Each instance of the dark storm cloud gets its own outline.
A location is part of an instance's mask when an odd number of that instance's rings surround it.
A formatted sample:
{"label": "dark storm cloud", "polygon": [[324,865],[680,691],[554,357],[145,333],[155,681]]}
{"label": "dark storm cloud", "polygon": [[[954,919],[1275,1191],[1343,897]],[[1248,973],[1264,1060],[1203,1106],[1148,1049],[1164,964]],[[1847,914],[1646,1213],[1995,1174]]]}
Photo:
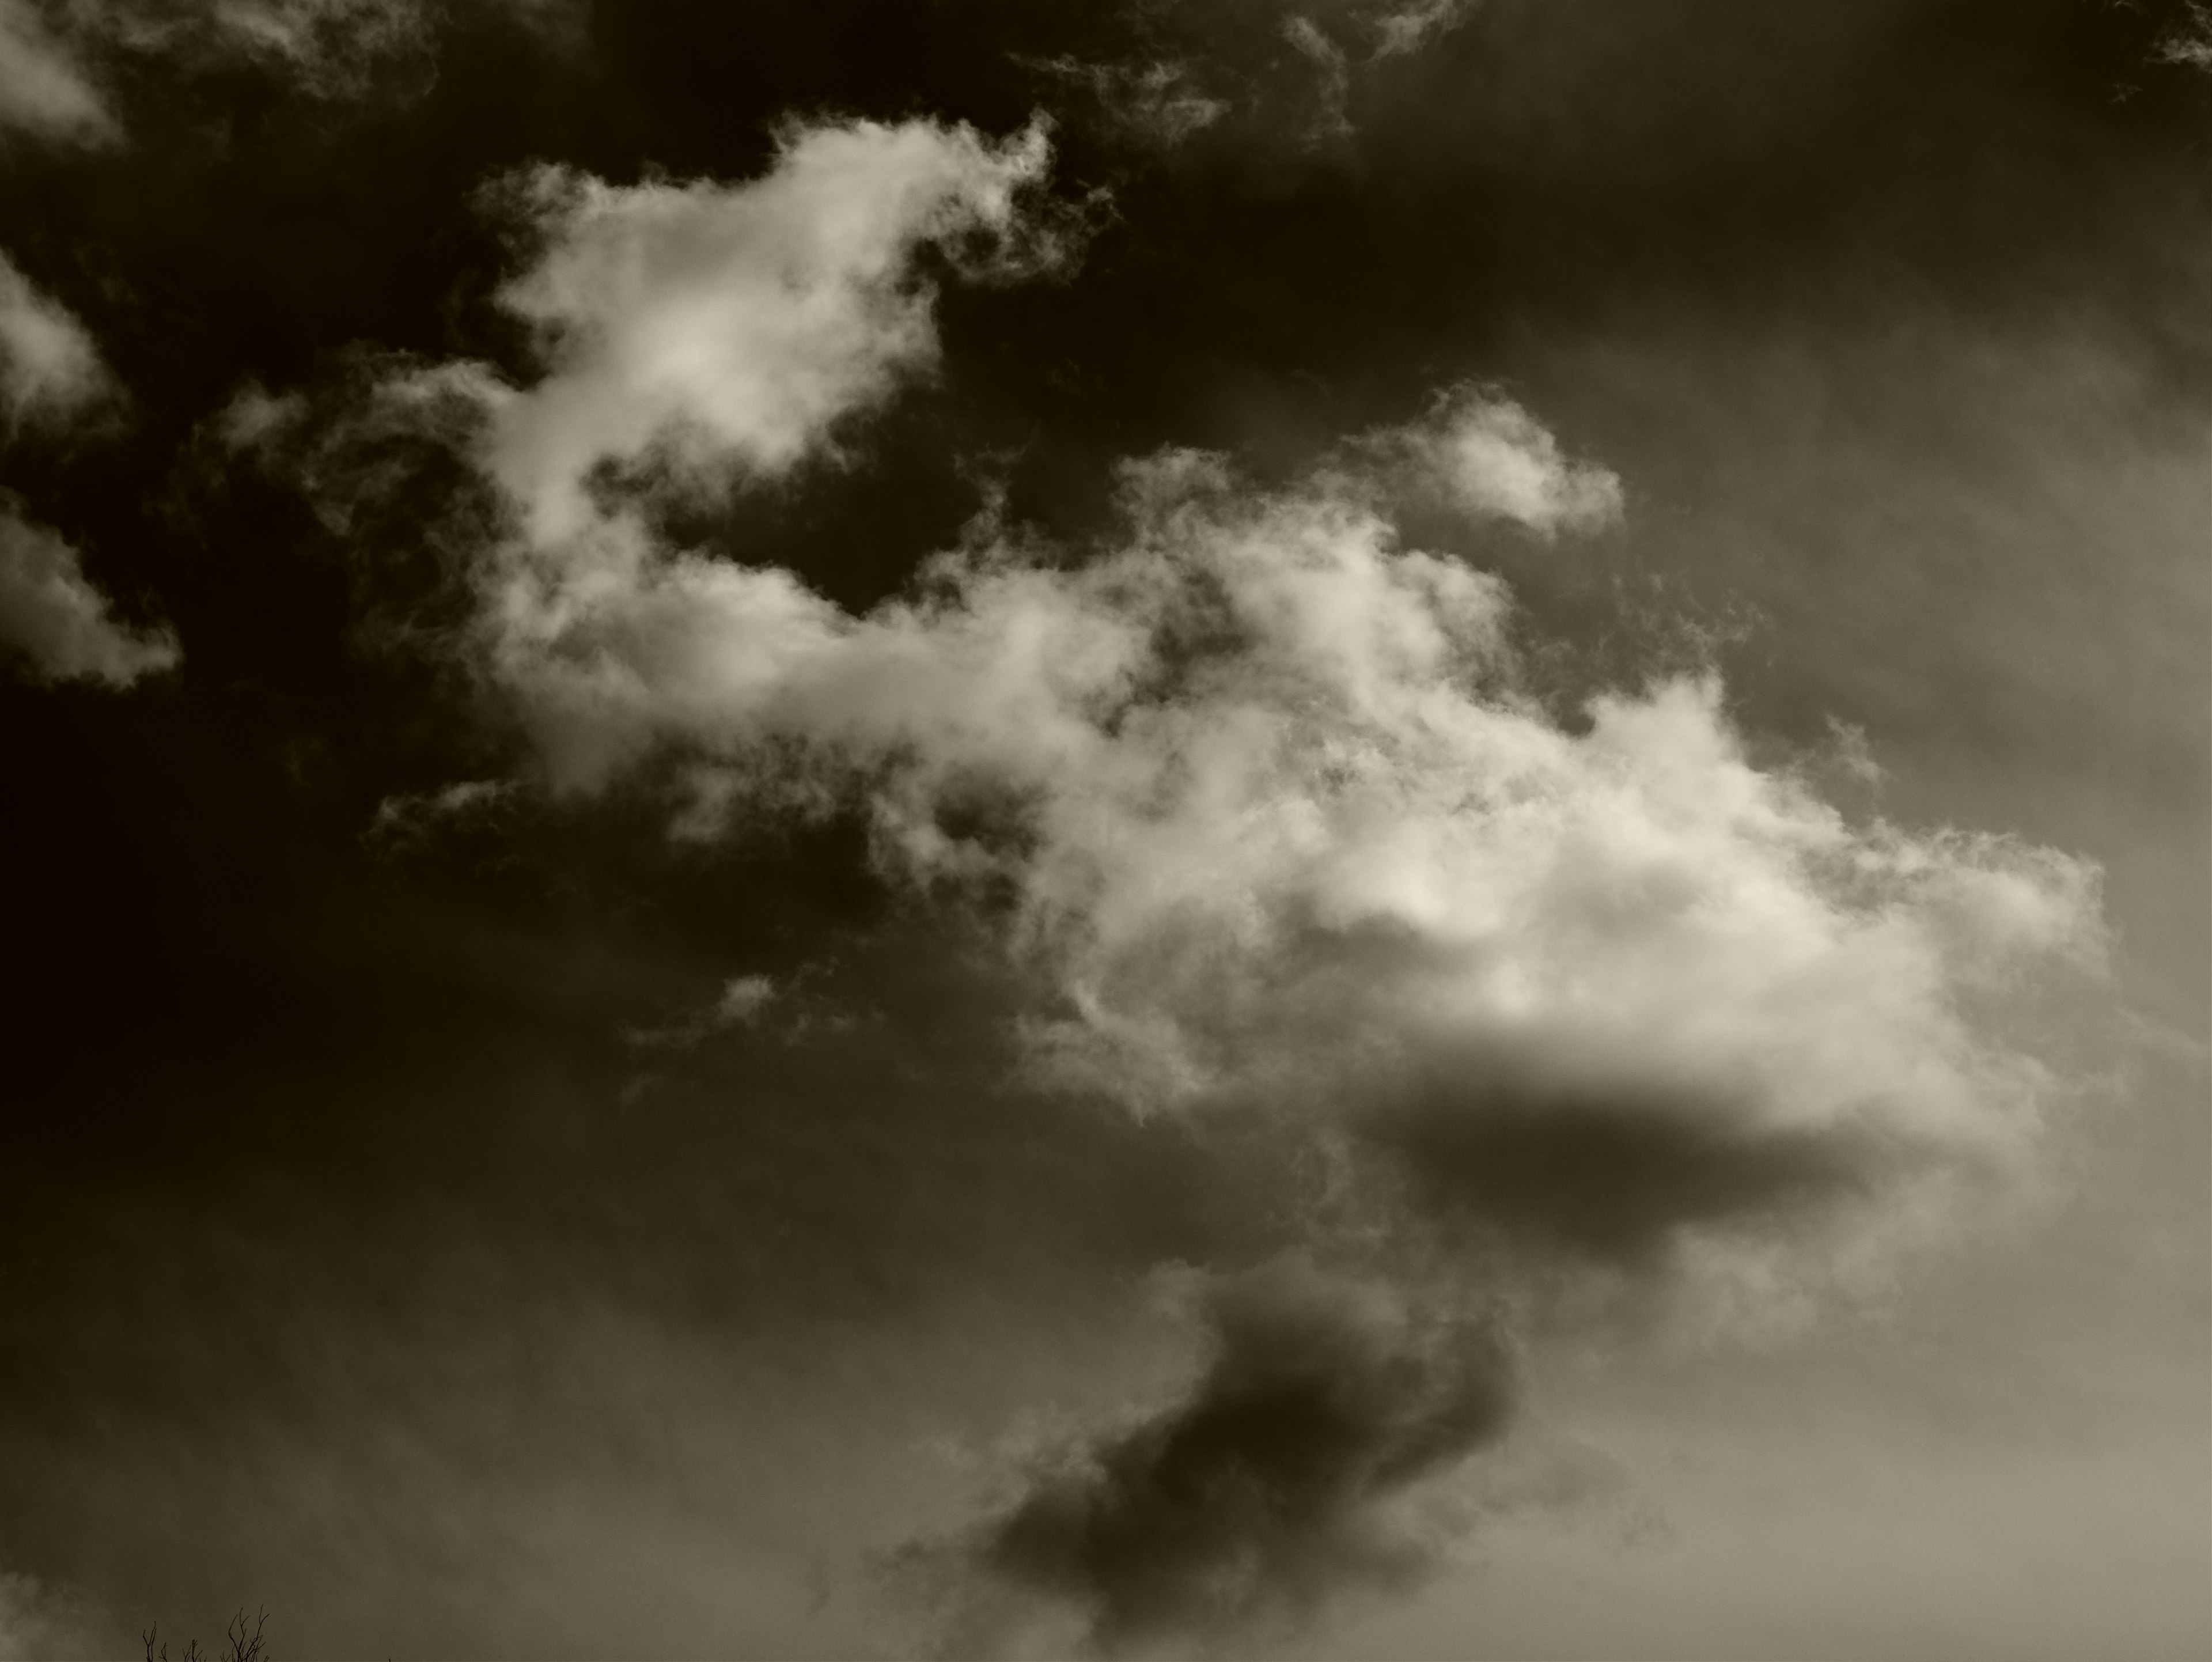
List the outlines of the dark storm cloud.
{"label": "dark storm cloud", "polygon": [[[965,1542],[909,1554],[908,1567],[1066,1600],[1081,1612],[1085,1647],[1109,1656],[1169,1639],[1220,1639],[1301,1622],[1350,1591],[1410,1586],[1430,1568],[1437,1542],[1389,1504],[1498,1436],[1510,1416],[1512,1373],[1508,1343],[1486,1316],[1412,1308],[1394,1287],[1322,1271],[1296,1258],[1206,1280],[1199,1293],[1208,1356],[1184,1395],[1141,1420],[1061,1454],[1036,1474],[1020,1498]],[[951,1629],[954,1647],[1006,1640],[987,1596]],[[957,1586],[954,1604],[975,1597],[972,1586]]]}
{"label": "dark storm cloud", "polygon": [[1660,1102],[1642,1081],[1623,1081],[1609,1093],[1601,1087],[1548,1091],[1514,1079],[1512,1069],[1471,1059],[1460,1072],[1407,1093],[1361,1121],[1360,1134],[1393,1164],[1420,1205],[1475,1237],[1648,1273],[1681,1230],[1699,1226],[1768,1227],[1878,1185],[1881,1168],[1870,1140],[1845,1130],[1747,1128],[1692,1101]]}

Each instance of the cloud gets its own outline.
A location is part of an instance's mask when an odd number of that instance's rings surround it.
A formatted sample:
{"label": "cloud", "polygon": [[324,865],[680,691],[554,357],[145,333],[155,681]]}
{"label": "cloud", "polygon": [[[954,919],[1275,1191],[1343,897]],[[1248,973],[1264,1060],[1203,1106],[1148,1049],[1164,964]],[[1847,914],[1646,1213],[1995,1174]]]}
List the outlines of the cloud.
{"label": "cloud", "polygon": [[[995,539],[941,557],[918,593],[855,618],[782,571],[658,550],[635,529],[583,580],[501,597],[493,650],[562,776],[581,783],[670,742],[703,759],[725,810],[777,814],[843,799],[866,804],[884,869],[932,892],[1014,894],[1006,946],[1056,996],[1027,1031],[1038,1075],[1151,1112],[1261,1099],[1355,1127],[1407,1094],[1485,1124],[1486,1158],[1571,1163],[1577,1139],[1706,1171],[1674,1216],[1657,1195],[1623,1197],[1670,1239],[1801,1146],[1813,1170],[1859,1169],[1843,1149],[1879,1143],[1892,1171],[2005,1166],[2027,1142],[2047,1082],[2033,1062],[1969,1016],[2042,962],[2094,962],[2099,941],[2094,869],[2002,837],[1850,825],[1798,778],[1751,764],[1710,677],[1678,678],[1592,702],[1578,724],[1560,721],[1518,688],[1504,586],[1456,562],[1401,547],[1371,496],[1328,472],[1282,494],[1243,492],[1215,460],[1180,453],[1129,470],[1125,540],[1084,565],[1044,564]],[[1572,1127],[1559,1148],[1527,1138],[1528,1116]],[[1375,1131],[1379,1149],[1419,1147],[1419,1135]]]}
{"label": "cloud", "polygon": [[2170,26],[2154,43],[2151,57],[2154,63],[2212,71],[2212,9],[2197,0],[2187,0],[2179,20]]}
{"label": "cloud", "polygon": [[[1040,993],[1022,1033],[1035,1077],[1154,1115],[1258,1108],[1333,1149],[1383,1233],[1531,1289],[1581,1282],[1663,1289],[1700,1316],[1749,1329],[1795,1319],[1827,1289],[1856,1293],[2026,1174],[2052,1079],[2002,1020],[2014,990],[2045,966],[2096,965],[2100,935],[2094,868],[2002,837],[1849,823],[1798,778],[1753,765],[1708,675],[1604,696],[1564,721],[1519,689],[1509,594],[1495,577],[1400,545],[1373,487],[1330,470],[1275,494],[1243,490],[1217,459],[1173,452],[1128,470],[1124,534],[1085,563],[1042,559],[991,530],[936,562],[913,594],[854,616],[784,572],[659,549],[635,525],[583,580],[503,597],[494,636],[498,670],[573,784],[670,744],[697,758],[724,816],[777,818],[842,801],[866,807],[881,869],[949,904],[970,896]],[[1027,1585],[1061,1585],[1103,1610],[1101,1630],[1198,1619],[1194,1591],[1126,1589],[1088,1559],[1083,1529],[1141,1535],[1148,1463],[1180,1446],[1182,1411],[1102,1452],[1108,1475],[1050,1487],[989,1562]],[[1206,1513],[1190,1586],[1226,1565],[1273,1589],[1282,1577],[1267,1513]],[[1408,1299],[1437,1296],[1432,1269],[1401,1274]],[[1222,1593],[1239,1610],[1274,1594]]]}
{"label": "cloud", "polygon": [[[1557,720],[1518,688],[1504,586],[1455,561],[1400,547],[1372,493],[1331,472],[1273,496],[1243,492],[1216,460],[1183,452],[1129,470],[1127,539],[1085,565],[1045,564],[991,539],[939,559],[917,594],[855,618],[782,571],[660,550],[635,525],[606,528],[588,569],[497,594],[491,650],[563,778],[588,783],[657,745],[676,743],[721,770],[722,801],[767,812],[853,796],[867,802],[884,868],[938,891],[990,881],[1021,897],[1008,946],[1058,989],[1065,1014],[1039,1018],[1030,1038],[1041,1070],[1152,1110],[1257,1094],[1361,1102],[1441,1058],[1513,1078],[1515,1092],[1611,1099],[1618,1079],[1664,1081],[1659,1098],[1744,1131],[1833,1129],[1990,1154],[2033,1119],[2035,1070],[1974,1032],[1961,1000],[2046,955],[2094,956],[2094,872],[2002,837],[1850,826],[1800,780],[1751,765],[1710,678],[1680,678],[1594,701],[1579,728]],[[1537,455],[1557,454],[1516,410],[1511,428]]]}
{"label": "cloud", "polygon": [[1364,1586],[1395,1588],[1419,1580],[1435,1561],[1437,1536],[1399,1504],[1408,1492],[1499,1435],[1513,1396],[1510,1346],[1482,1314],[1414,1308],[1389,1283],[1322,1270],[1296,1257],[1240,1273],[1201,1277],[1199,1290],[1210,1356],[1178,1400],[1041,1464],[1016,1501],[963,1540],[908,1551],[905,1567],[951,1582],[957,1645],[969,1653],[990,1645],[1022,1618],[994,1598],[1006,1590],[1066,1602],[1080,1612],[1085,1649],[1111,1655],[1167,1638],[1222,1639],[1264,1626],[1300,1622],[1337,1598]]}
{"label": "cloud", "polygon": [[1474,518],[1504,518],[1547,538],[1564,531],[1589,532],[1616,522],[1621,515],[1624,494],[1618,477],[1602,466],[1567,459],[1554,435],[1517,403],[1493,391],[1463,383],[1441,394],[1425,421],[1369,436],[1365,447],[1394,466],[1405,484],[1433,495]]}
{"label": "cloud", "polygon": [[754,1024],[781,991],[773,978],[758,973],[729,978],[712,1003],[679,1020],[662,1026],[626,1029],[625,1035],[631,1043],[644,1046],[679,1050],[688,1049],[718,1032]]}
{"label": "cloud", "polygon": [[[15,497],[0,491],[0,655],[21,658],[39,679],[86,679],[125,687],[147,673],[172,667],[179,657],[174,636],[165,630],[132,630],[112,619],[106,600],[83,577],[77,551],[52,530],[27,520]],[[67,310],[38,289],[0,253],[0,398],[12,426],[76,419],[111,393],[113,384],[90,336]]]}
{"label": "cloud", "polygon": [[391,88],[393,69],[413,71],[414,89],[428,82],[441,33],[461,12],[506,16],[536,37],[556,40],[574,31],[580,9],[568,0],[483,0],[453,7],[436,0],[76,0],[64,9],[66,42],[42,23],[30,0],[0,0],[0,125],[11,125],[46,136],[96,142],[118,139],[124,130],[84,68],[84,61],[117,53],[160,60],[165,69],[199,71],[251,64],[281,76],[289,88],[313,98],[343,100]]}
{"label": "cloud", "polygon": [[308,400],[302,393],[271,394],[257,381],[250,381],[240,387],[225,406],[210,419],[210,425],[216,439],[230,452],[248,454],[266,451],[284,439],[308,411]]}
{"label": "cloud", "polygon": [[381,800],[364,837],[372,844],[390,850],[420,843],[432,836],[441,825],[483,818],[509,803],[516,790],[512,782],[501,780],[474,780],[454,782],[427,794],[394,794]]}
{"label": "cloud", "polygon": [[1649,1266],[1683,1227],[1786,1218],[1818,1203],[1861,1194],[1877,1180],[1881,1151],[1877,1139],[1826,1129],[1743,1126],[1694,1098],[1671,1101],[1648,1081],[1624,1076],[1609,1091],[1521,1084],[1505,1069],[1478,1063],[1443,1072],[1378,1109],[1360,1129],[1374,1145],[1392,1154],[1424,1204],[1454,1225],[1571,1257],[1632,1268]]}
{"label": "cloud", "polygon": [[1370,16],[1369,24],[1376,36],[1374,58],[1380,58],[1415,52],[1464,21],[1476,0],[1413,0],[1413,3],[1382,9]]}
{"label": "cloud", "polygon": [[47,138],[92,143],[113,137],[117,127],[97,89],[70,50],[52,34],[30,0],[0,0],[0,128],[12,127]]}
{"label": "cloud", "polygon": [[[1522,1315],[1624,1293],[1753,1329],[1879,1283],[1892,1263],[2020,1188],[2058,1080],[2035,1055],[2024,1001],[2045,974],[2097,972],[2103,943],[2094,868],[2005,837],[1847,820],[1796,773],[1754,765],[1710,673],[1681,673],[1554,710],[1523,679],[1511,594],[1496,576],[1402,544],[1389,505],[1411,493],[1552,537],[1610,524],[1621,487],[1494,391],[1449,388],[1421,421],[1354,440],[1301,480],[1257,491],[1212,455],[1170,450],[1125,467],[1120,529],[1085,550],[1038,546],[988,514],[902,595],[854,614],[786,571],[666,545],[647,511],[655,502],[783,477],[934,354],[928,295],[911,271],[924,241],[1019,240],[1018,192],[1042,174],[1041,135],[994,146],[963,130],[917,124],[799,131],[763,180],[623,190],[550,174],[525,189],[547,250],[508,298],[539,329],[549,373],[523,391],[465,366],[421,377],[477,401],[479,466],[513,511],[511,534],[480,552],[482,662],[531,723],[559,787],[592,789],[656,752],[680,758],[693,794],[675,818],[684,835],[856,807],[884,876],[982,922],[1033,990],[1018,1034],[1035,1083],[1115,1099],[1139,1116],[1267,1115],[1335,1172],[1341,1204],[1311,1224],[1316,1250],[1390,1242],[1355,1294],[1327,1278],[1218,1282],[1216,1363],[1182,1400],[1049,1473],[953,1561],[984,1582],[1070,1601],[1102,1648],[1237,1625],[1422,1562],[1389,1543],[1376,1508],[1478,1447],[1504,1421],[1490,1317],[1468,1326],[1467,1287]],[[1291,1447],[1267,1440],[1276,1412],[1309,1423]]]}
{"label": "cloud", "polygon": [[1320,111],[1307,137],[1310,143],[1344,138],[1352,131],[1346,108],[1351,83],[1350,65],[1344,50],[1308,16],[1291,14],[1282,24],[1284,40],[1315,65],[1319,79]]}
{"label": "cloud", "polygon": [[80,323],[66,308],[33,286],[3,253],[0,253],[0,396],[12,423],[76,415],[107,394],[112,384],[95,344]]}
{"label": "cloud", "polygon": [[546,243],[542,259],[503,292],[503,303],[535,329],[550,373],[524,393],[489,385],[490,472],[525,509],[526,536],[539,547],[578,535],[599,518],[589,490],[596,470],[654,460],[694,483],[781,474],[820,448],[837,420],[882,400],[904,375],[927,368],[936,355],[931,289],[913,271],[917,251],[932,243],[980,268],[1054,257],[1017,213],[1018,194],[1042,178],[1050,150],[1040,125],[996,145],[963,125],[863,123],[789,129],[772,171],[758,181],[612,186],[565,169],[544,167],[514,186]]}
{"label": "cloud", "polygon": [[201,26],[209,48],[220,54],[255,59],[281,67],[304,89],[325,96],[359,92],[380,62],[428,46],[434,16],[426,0],[218,0],[206,9]]}
{"label": "cloud", "polygon": [[1110,125],[1139,142],[1170,149],[1219,119],[1231,108],[1228,100],[1201,91],[1189,64],[1165,59],[1126,63],[1085,63],[1066,56],[1039,62],[1035,66],[1063,81],[1083,87],[1093,95]]}
{"label": "cloud", "polygon": [[0,501],[0,652],[26,659],[33,675],[45,680],[91,679],[120,688],[175,664],[179,655],[173,636],[165,630],[133,630],[114,621],[106,600],[82,575],[76,551],[52,531],[25,521],[13,505]]}
{"label": "cloud", "polygon": [[21,1572],[0,1572],[0,1662],[32,1662],[34,1658],[88,1654],[97,1647],[90,1632],[90,1613],[83,1599]]}

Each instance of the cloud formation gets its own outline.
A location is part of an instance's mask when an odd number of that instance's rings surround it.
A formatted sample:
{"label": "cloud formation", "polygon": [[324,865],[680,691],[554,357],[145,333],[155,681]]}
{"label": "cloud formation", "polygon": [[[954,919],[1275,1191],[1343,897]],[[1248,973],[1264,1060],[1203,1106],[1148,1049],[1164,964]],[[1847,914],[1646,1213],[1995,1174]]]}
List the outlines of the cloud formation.
{"label": "cloud formation", "polygon": [[[998,535],[940,559],[917,594],[854,617],[787,573],[629,545],[635,563],[501,642],[501,669],[569,778],[583,781],[662,743],[692,754],[714,813],[742,819],[865,802],[883,870],[943,899],[975,897],[1045,994],[1023,1034],[1036,1078],[1157,1114],[1255,1106],[1336,1149],[1385,1232],[1425,1246],[1397,1275],[1409,1298],[1441,1296],[1435,1263],[1471,1264],[1526,1293],[1580,1282],[1668,1291],[1711,1321],[1792,1321],[1825,1290],[1861,1288],[2026,1171],[2051,1079],[1990,1014],[2042,965],[2097,959],[2096,874],[2064,856],[1995,837],[1851,825],[1795,777],[1753,766],[1708,677],[1607,696],[1564,721],[1517,688],[1509,595],[1495,578],[1399,545],[1370,498],[1330,473],[1274,496],[1243,490],[1217,460],[1182,453],[1129,470],[1127,538],[1080,566],[1045,565]],[[1279,1562],[1264,1508],[1212,1513],[1165,1590],[1127,1585],[1113,1542],[1146,1531],[1148,1470],[1214,1413],[1207,1384],[1133,1440],[1109,1439],[1086,1458],[1106,1476],[1049,1480],[969,1566],[1094,1606],[1102,1645],[1149,1626],[1211,1624],[1196,1587],[1257,1576],[1228,1606],[1256,1610],[1294,1572],[1320,1595],[1370,1576],[1357,1530],[1358,1484]]]}
{"label": "cloud formation", "polygon": [[76,416],[108,393],[112,383],[95,344],[77,319],[55,300],[37,289],[4,253],[0,251],[0,398],[12,425]]}
{"label": "cloud formation", "polygon": [[1085,1648],[1109,1655],[1169,1638],[1224,1639],[1262,1626],[1299,1623],[1334,1598],[1364,1586],[1387,1588],[1418,1580],[1434,1561],[1436,1534],[1395,1502],[1498,1434],[1508,1420],[1512,1389],[1509,1346],[1490,1320],[1459,1310],[1415,1309],[1389,1284],[1322,1271],[1301,1258],[1204,1279],[1199,1292],[1210,1355],[1185,1396],[1158,1412],[1044,1463],[1016,1502],[960,1542],[908,1555],[908,1568],[951,1580],[952,1602],[964,1604],[955,1641],[969,1651],[1004,1641],[1024,1613],[994,1605],[987,1590],[1002,1586],[1073,1606]]}
{"label": "cloud formation", "polygon": [[1465,20],[1476,0],[1411,0],[1411,3],[1387,6],[1370,14],[1370,26],[1376,35],[1373,56],[1381,58],[1417,52]]}
{"label": "cloud formation", "polygon": [[856,125],[796,132],[761,181],[620,190],[556,174],[526,187],[547,250],[507,300],[540,328],[548,374],[520,390],[465,367],[422,378],[478,401],[481,466],[512,511],[512,534],[481,558],[483,661],[532,722],[557,784],[590,789],[653,752],[676,753],[694,783],[684,835],[847,806],[865,809],[883,874],[984,920],[1036,991],[1019,1034],[1034,1080],[1154,1114],[1265,1113],[1337,1164],[1351,1220],[1313,1221],[1314,1245],[1340,1255],[1342,1230],[1395,1243],[1382,1269],[1211,1283],[1215,1357],[1185,1395],[1048,1470],[951,1562],[989,1584],[1070,1600],[1099,1648],[1215,1631],[1419,1565],[1382,1521],[1406,1486],[1448,1468],[1503,1426],[1506,1393],[1492,1318],[1466,1318],[1468,1285],[1525,1311],[1566,1288],[1668,1292],[1716,1319],[1786,1319],[1826,1288],[1860,1286],[2026,1172],[2052,1081],[2007,1014],[2040,972],[2100,960],[2096,872],[2011,838],[1849,821],[1794,773],[1754,766],[1710,674],[1678,675],[1555,710],[1522,677],[1511,596],[1498,577],[1401,544],[1391,505],[1411,496],[1548,538],[1613,521],[1622,486],[1497,393],[1455,387],[1410,426],[1359,437],[1304,478],[1261,492],[1211,455],[1170,450],[1124,468],[1121,530],[1085,551],[1039,547],[988,514],[904,595],[855,615],[786,571],[666,546],[643,506],[787,475],[935,351],[917,250],[975,236],[1000,252],[1024,234],[1018,193],[1043,173],[1041,135],[994,145],[961,128]]}
{"label": "cloud formation", "polygon": [[112,137],[118,129],[100,94],[73,52],[51,31],[30,0],[0,0],[0,129],[13,128],[50,140],[97,142]]}
{"label": "cloud formation", "polygon": [[1397,483],[1431,495],[1469,517],[1510,520],[1543,537],[1599,530],[1620,520],[1623,508],[1622,484],[1611,469],[1566,457],[1555,435],[1512,399],[1472,384],[1462,384],[1440,394],[1425,420],[1370,436],[1364,448],[1398,476]]}
{"label": "cloud formation", "polygon": [[23,519],[13,505],[0,498],[0,654],[21,658],[36,678],[49,680],[89,679],[119,688],[177,663],[179,654],[174,636],[165,630],[132,630],[114,619],[106,600],[83,575],[76,551],[50,529]]}
{"label": "cloud formation", "polygon": [[963,125],[862,123],[788,129],[771,172],[755,182],[613,186],[561,168],[543,168],[514,186],[545,243],[542,259],[502,293],[507,307],[533,326],[550,373],[525,393],[490,386],[489,471],[526,513],[526,536],[541,549],[588,530],[602,517],[591,494],[596,472],[652,462],[693,487],[779,475],[817,449],[839,418],[881,401],[904,375],[927,368],[936,353],[930,289],[913,271],[917,251],[932,244],[980,269],[1053,258],[1017,211],[1018,194],[1042,178],[1050,150],[1040,125],[995,144]]}

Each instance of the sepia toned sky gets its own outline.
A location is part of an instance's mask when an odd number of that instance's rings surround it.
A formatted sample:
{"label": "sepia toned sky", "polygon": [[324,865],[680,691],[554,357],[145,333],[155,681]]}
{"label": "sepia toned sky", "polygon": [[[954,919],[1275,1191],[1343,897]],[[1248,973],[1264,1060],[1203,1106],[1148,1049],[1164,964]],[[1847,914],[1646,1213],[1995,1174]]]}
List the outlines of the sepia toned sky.
{"label": "sepia toned sky", "polygon": [[264,1606],[277,1656],[2190,1657],[2212,1631],[2212,11],[2144,0],[0,0],[0,855],[8,874],[0,1161],[0,1657],[133,1655]]}

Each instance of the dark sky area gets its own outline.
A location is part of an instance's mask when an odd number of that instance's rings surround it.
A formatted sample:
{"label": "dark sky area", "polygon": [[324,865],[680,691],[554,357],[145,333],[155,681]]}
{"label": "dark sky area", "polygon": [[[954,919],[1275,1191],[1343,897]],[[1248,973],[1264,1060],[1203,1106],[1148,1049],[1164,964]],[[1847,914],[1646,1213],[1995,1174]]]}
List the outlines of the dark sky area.
{"label": "dark sky area", "polygon": [[[133,1654],[147,1622],[186,1636],[265,1604],[277,1655],[2177,1656],[2212,1645],[2212,15],[2125,0],[1131,0],[1123,4],[635,0],[0,0],[0,860],[8,874],[0,1165],[0,1656]],[[857,288],[773,265],[881,155],[872,133],[955,172]],[[774,266],[760,302],[647,396],[624,320]],[[1127,681],[1060,648],[1027,693],[967,667],[1034,615],[1093,645],[1155,630]],[[1213,820],[1159,805],[1258,738],[1319,761]],[[1613,826],[1691,821],[1747,777],[1765,794],[1665,868],[1613,850]],[[1347,559],[1309,618],[1271,550],[1354,546],[1366,514],[1395,566]],[[1464,658],[1342,644],[1416,590]],[[774,639],[715,573],[778,571],[807,602]],[[572,473],[526,473],[563,420],[587,434]],[[1534,783],[1483,797],[1490,760],[1528,755]],[[1567,828],[1524,843],[1514,805],[1542,801]],[[1339,765],[1384,782],[1337,820]]]}

